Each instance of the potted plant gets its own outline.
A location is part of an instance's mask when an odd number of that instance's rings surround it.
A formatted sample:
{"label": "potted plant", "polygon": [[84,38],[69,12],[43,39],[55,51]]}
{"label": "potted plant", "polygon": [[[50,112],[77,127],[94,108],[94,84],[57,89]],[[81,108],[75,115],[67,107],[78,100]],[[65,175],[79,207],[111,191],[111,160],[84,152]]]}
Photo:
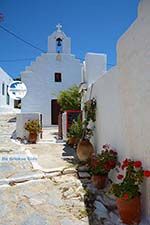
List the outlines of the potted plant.
{"label": "potted plant", "polygon": [[96,99],[94,98],[85,103],[84,106],[85,116],[85,120],[83,122],[83,132],[82,137],[77,147],[77,155],[80,161],[85,161],[89,160],[94,152],[94,148],[91,142],[90,141],[91,136],[93,135],[93,131],[89,126],[89,124],[91,121],[94,122],[96,121]]}
{"label": "potted plant", "polygon": [[110,192],[111,193],[115,196],[116,196],[117,200],[116,199],[117,206],[122,222],[129,225],[135,224],[139,224],[140,223],[141,215],[141,204],[140,195],[141,195],[140,191],[140,187],[143,182],[144,178],[144,176],[149,177],[150,177],[150,171],[145,171],[143,170],[141,161],[134,161],[130,159],[125,159],[120,167],[121,171],[119,169],[118,173],[117,178],[119,182],[115,183],[113,183]]}
{"label": "potted plant", "polygon": [[28,139],[29,143],[36,143],[37,139],[37,135],[41,132],[42,132],[42,130],[41,126],[39,122],[39,120],[28,120],[25,124],[24,128],[29,132],[29,136]]}
{"label": "potted plant", "polygon": [[93,183],[97,188],[101,189],[105,187],[108,176],[109,171],[115,168],[118,162],[117,159],[117,152],[113,149],[112,149],[110,145],[103,145],[103,149],[100,154],[94,155],[93,156],[90,163],[90,172],[92,176],[91,179]]}
{"label": "potted plant", "polygon": [[73,146],[77,145],[79,141],[82,136],[83,130],[83,125],[81,120],[81,116],[78,116],[77,121],[74,120],[70,128],[69,127],[68,136],[69,140],[68,138],[68,144],[72,146]]}

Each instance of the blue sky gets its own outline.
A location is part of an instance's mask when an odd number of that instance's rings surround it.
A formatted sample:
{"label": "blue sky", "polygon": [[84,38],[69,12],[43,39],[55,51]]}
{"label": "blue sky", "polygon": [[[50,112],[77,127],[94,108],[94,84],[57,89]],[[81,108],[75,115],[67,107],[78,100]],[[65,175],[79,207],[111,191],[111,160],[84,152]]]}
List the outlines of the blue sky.
{"label": "blue sky", "polygon": [[[5,18],[1,25],[33,44],[47,51],[47,38],[55,29],[56,24],[60,22],[63,26],[63,29],[66,34],[72,38],[72,53],[76,55],[77,58],[83,59],[87,51],[88,52],[95,52],[106,53],[108,58],[108,64],[116,64],[116,43],[119,38],[127,29],[137,16],[137,9],[139,0],[10,0],[0,0],[0,12],[4,14]],[[24,61],[2,62],[2,60],[10,60],[35,58],[42,53],[28,46],[5,32],[0,27],[0,66],[13,77],[19,76],[20,72],[24,70],[26,66],[30,65],[31,59]]]}

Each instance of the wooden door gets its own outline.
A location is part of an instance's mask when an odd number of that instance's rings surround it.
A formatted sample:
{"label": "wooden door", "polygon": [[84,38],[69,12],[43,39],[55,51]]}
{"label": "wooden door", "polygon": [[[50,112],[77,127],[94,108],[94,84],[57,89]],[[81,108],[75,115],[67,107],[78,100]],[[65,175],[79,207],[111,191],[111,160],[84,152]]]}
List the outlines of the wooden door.
{"label": "wooden door", "polygon": [[60,111],[60,107],[57,101],[57,99],[53,99],[52,101],[51,99],[51,119],[52,123],[51,121],[52,125],[58,125],[58,116]]}

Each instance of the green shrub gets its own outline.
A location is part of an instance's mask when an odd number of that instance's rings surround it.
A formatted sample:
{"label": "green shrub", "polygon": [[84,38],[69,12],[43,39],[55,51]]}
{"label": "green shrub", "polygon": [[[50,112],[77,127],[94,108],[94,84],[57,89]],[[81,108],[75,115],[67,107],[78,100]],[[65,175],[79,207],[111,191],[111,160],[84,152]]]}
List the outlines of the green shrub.
{"label": "green shrub", "polygon": [[61,91],[59,95],[57,96],[57,100],[60,106],[62,111],[71,110],[80,110],[81,106],[81,93],[80,95],[78,86],[75,85],[66,90]]}
{"label": "green shrub", "polygon": [[83,133],[83,124],[81,120],[81,116],[78,116],[78,118],[76,122],[75,119],[69,129],[68,133],[68,137],[74,137],[81,138]]}

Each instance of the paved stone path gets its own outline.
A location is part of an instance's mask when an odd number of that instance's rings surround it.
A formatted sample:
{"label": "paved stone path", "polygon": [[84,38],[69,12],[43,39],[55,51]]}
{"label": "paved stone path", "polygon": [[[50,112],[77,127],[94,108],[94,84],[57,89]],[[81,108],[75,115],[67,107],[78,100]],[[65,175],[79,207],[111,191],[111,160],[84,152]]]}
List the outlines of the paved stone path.
{"label": "paved stone path", "polygon": [[84,190],[81,183],[77,177],[75,168],[66,160],[66,152],[62,149],[65,147],[61,144],[56,144],[54,141],[54,135],[56,130],[55,126],[51,131],[51,137],[52,143],[41,142],[35,145],[28,145],[21,144],[10,139],[12,134],[15,129],[15,115],[0,115],[0,157],[4,159],[4,157],[10,160],[15,155],[20,155],[26,157],[37,155],[38,159],[37,161],[18,160],[4,161],[0,162],[0,225],[72,225],[70,224],[79,225],[85,225],[89,224],[84,204]]}

